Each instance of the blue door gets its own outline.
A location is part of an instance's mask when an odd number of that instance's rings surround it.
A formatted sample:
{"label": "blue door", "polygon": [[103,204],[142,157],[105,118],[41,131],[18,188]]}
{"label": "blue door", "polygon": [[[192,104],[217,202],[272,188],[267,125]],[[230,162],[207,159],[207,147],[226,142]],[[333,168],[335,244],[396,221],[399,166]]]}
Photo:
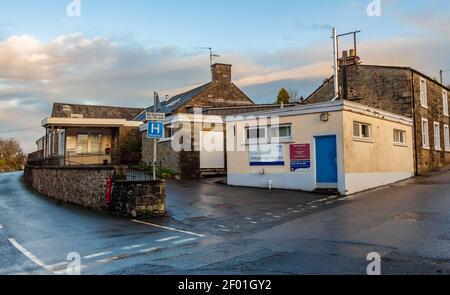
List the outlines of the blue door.
{"label": "blue door", "polygon": [[336,136],[323,136],[315,138],[316,148],[316,175],[317,183],[334,184],[338,182],[337,171],[337,145]]}

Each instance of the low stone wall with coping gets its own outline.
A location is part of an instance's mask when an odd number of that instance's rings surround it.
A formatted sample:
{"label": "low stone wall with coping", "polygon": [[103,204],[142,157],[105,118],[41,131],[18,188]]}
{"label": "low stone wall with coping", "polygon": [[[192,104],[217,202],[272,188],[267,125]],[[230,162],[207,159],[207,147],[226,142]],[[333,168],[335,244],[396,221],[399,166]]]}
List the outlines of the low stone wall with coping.
{"label": "low stone wall with coping", "polygon": [[[60,167],[42,167],[26,166],[24,174],[25,183],[34,190],[43,195],[59,201],[78,205],[98,211],[106,212],[110,212],[117,215],[139,217],[164,215],[166,212],[166,198],[165,183],[162,181],[143,181],[137,182],[121,180],[125,178],[126,167],[120,166],[102,166],[94,167],[82,166]],[[110,202],[106,202],[107,179],[109,176],[112,180],[112,188]]]}

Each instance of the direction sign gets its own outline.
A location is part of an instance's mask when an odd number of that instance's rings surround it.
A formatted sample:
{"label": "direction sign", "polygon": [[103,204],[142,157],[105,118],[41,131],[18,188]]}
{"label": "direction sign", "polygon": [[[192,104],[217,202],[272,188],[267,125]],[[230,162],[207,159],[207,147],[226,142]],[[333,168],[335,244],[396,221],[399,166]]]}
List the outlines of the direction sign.
{"label": "direction sign", "polygon": [[161,122],[165,121],[165,113],[158,113],[150,112],[146,112],[146,117],[145,121],[150,122],[148,121],[157,122]]}
{"label": "direction sign", "polygon": [[147,129],[147,137],[151,139],[160,139],[164,137],[164,123],[162,122],[148,122]]}

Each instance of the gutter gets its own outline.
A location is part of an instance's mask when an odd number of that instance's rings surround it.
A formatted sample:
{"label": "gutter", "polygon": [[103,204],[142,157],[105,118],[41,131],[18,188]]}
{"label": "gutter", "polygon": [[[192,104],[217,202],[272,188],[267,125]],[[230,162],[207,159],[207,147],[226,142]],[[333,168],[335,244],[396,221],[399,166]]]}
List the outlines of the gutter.
{"label": "gutter", "polygon": [[417,176],[419,175],[418,160],[418,156],[417,151],[418,147],[417,146],[416,131],[416,127],[417,125],[415,109],[416,109],[415,102],[414,82],[414,70],[411,69],[411,82],[412,102],[412,107],[413,127],[413,142],[414,150],[413,148],[414,156],[414,162],[415,175]]}

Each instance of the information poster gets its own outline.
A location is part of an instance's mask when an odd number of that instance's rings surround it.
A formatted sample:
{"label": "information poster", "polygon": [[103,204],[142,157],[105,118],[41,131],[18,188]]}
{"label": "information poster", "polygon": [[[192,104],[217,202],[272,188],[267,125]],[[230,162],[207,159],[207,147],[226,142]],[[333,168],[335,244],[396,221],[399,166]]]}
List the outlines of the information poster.
{"label": "information poster", "polygon": [[291,147],[290,148],[291,171],[292,172],[302,171],[309,170],[311,167],[311,159],[310,144],[293,144],[289,146]]}

